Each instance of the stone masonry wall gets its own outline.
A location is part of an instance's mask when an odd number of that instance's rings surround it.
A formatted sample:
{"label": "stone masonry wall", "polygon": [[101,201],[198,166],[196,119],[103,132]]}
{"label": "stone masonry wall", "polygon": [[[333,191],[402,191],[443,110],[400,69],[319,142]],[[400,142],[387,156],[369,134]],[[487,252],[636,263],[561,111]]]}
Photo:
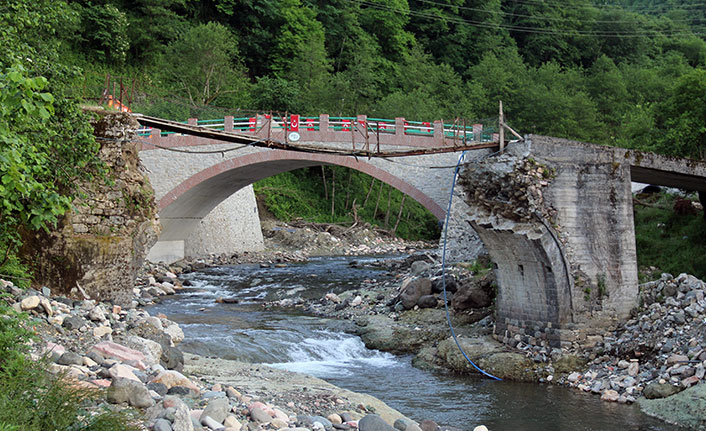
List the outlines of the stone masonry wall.
{"label": "stone masonry wall", "polygon": [[127,113],[102,113],[94,124],[95,134],[101,141],[100,157],[108,167],[107,182],[95,177],[93,182],[78,186],[85,196],[74,201],[75,211],[67,215],[58,230],[49,234],[40,234],[28,239],[26,250],[33,250],[28,257],[33,263],[36,283],[49,286],[56,292],[80,297],[85,293],[91,298],[121,302],[129,301],[137,272],[147,252],[156,240],[159,229],[153,192],[149,182],[141,167],[134,133],[139,124]]}

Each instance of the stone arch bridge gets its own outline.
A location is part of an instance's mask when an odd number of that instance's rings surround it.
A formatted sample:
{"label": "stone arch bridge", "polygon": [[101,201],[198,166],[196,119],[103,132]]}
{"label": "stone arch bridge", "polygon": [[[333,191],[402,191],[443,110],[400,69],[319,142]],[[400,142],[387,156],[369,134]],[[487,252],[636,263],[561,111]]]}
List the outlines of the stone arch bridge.
{"label": "stone arch bridge", "polygon": [[[627,318],[639,299],[631,181],[641,182],[698,191],[706,197],[706,163],[540,136],[530,135],[499,153],[492,149],[499,144],[496,136],[486,135],[480,126],[462,127],[461,142],[487,149],[472,152],[464,167],[453,208],[457,224],[450,233],[451,241],[476,253],[484,246],[496,268],[498,291],[496,303],[496,335],[503,340],[559,346],[590,341],[590,336]],[[179,134],[167,135],[155,128],[144,137],[140,157],[147,168],[156,193],[164,231],[151,257],[180,257],[189,247],[189,234],[205,227],[203,221],[209,212],[235,192],[257,180],[289,170],[323,164],[335,164],[363,171],[393,186],[419,201],[440,219],[445,215],[452,176],[459,152],[429,153],[425,150],[452,147],[459,142],[459,130],[438,122],[431,124],[380,120],[374,128],[368,127],[374,120],[363,117],[336,120],[325,115],[305,121],[295,137],[282,127],[261,127],[262,121],[276,125],[274,119],[246,119],[243,125],[231,117],[211,124],[224,132],[243,131],[266,142],[285,141],[291,137],[309,146],[345,149],[406,149],[418,154],[391,159],[368,158],[247,146],[232,152],[233,142]],[[243,209],[242,203],[230,208],[238,217],[253,216],[254,201]],[[159,125],[138,117],[142,124]],[[201,154],[181,153],[173,150],[201,152]]]}
{"label": "stone arch bridge", "polygon": [[[411,122],[398,118],[394,120],[370,119],[364,116],[337,118],[322,115],[316,118],[303,118],[297,132],[297,144],[313,148],[332,148],[344,151],[419,151],[415,156],[387,158],[351,157],[333,153],[301,152],[247,145],[241,146],[215,138],[168,132],[155,128],[139,130],[142,146],[140,157],[148,172],[158,203],[163,231],[149,258],[155,260],[175,261],[187,255],[238,250],[241,245],[233,242],[246,240],[252,232],[241,232],[237,235],[219,235],[229,227],[228,218],[252,219],[255,209],[252,199],[245,204],[242,196],[230,205],[228,199],[238,191],[249,187],[253,182],[287,171],[319,165],[338,165],[361,171],[399,190],[419,202],[440,220],[444,218],[453,174],[460,152],[454,151],[431,154],[422,154],[431,149],[471,143],[478,148],[497,147],[497,136],[480,125],[459,126],[454,124]],[[226,117],[222,120],[209,120],[202,122],[191,118],[187,124],[214,131],[233,132],[265,140],[291,143],[292,128],[285,119],[263,115],[250,118]],[[220,217],[206,217],[215,209]],[[260,230],[253,226],[248,231]]]}

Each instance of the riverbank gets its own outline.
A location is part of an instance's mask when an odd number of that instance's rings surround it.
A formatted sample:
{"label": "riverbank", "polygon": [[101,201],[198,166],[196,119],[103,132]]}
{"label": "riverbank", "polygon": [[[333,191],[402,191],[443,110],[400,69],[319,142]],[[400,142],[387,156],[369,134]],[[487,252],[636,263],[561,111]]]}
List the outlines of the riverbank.
{"label": "riverbank", "polygon": [[140,307],[181,291],[183,285],[177,276],[178,266],[171,268],[174,272],[160,266],[153,266],[153,271],[143,277],[134,291],[133,301],[124,307],[90,300],[74,300],[52,295],[49,289],[22,291],[6,280],[0,285],[7,296],[4,300],[17,311],[27,312],[32,318],[32,327],[37,336],[34,351],[35,359],[47,361],[47,370],[57,378],[67,379],[71,385],[87,389],[105,389],[105,401],[87,406],[88,411],[138,409],[139,428],[161,431],[176,431],[208,429],[230,431],[263,429],[306,430],[360,429],[365,430],[437,430],[437,426],[421,428],[414,422],[374,397],[345,390],[313,377],[260,365],[203,357],[189,353],[185,355],[178,346],[185,337],[180,327],[164,315],[151,315]]}
{"label": "riverbank", "polygon": [[[563,385],[594,394],[609,402],[630,403],[638,401],[645,412],[673,424],[699,429],[706,426],[706,417],[698,406],[706,363],[704,282],[686,274],[675,277],[664,273],[660,279],[640,285],[642,307],[636,310],[633,317],[618,328],[598,336],[576,341],[568,348],[559,349],[517,338],[501,344],[493,334],[492,314],[486,296],[493,284],[492,275],[485,266],[477,264],[473,267],[463,265],[449,267],[447,285],[452,321],[460,345],[471,360],[484,370],[502,379]],[[358,288],[338,295],[328,294],[318,300],[306,301],[295,298],[266,304],[266,307],[294,307],[316,315],[355,321],[354,332],[361,336],[367,347],[402,354],[415,354],[414,364],[419,367],[463,373],[477,372],[461,354],[450,336],[442,301],[440,264],[434,255],[420,254],[401,261],[387,261],[380,264],[397,274],[398,279],[387,283],[365,283]],[[683,390],[685,395],[671,397]]]}

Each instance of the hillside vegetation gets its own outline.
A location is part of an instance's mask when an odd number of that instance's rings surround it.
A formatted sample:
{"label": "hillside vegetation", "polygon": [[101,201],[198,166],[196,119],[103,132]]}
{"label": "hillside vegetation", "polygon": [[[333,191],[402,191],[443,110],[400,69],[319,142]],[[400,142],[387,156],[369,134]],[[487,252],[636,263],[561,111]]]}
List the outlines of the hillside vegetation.
{"label": "hillside vegetation", "polygon": [[[2,170],[0,234],[0,266],[15,265],[13,257],[21,241],[20,233],[49,227],[69,209],[76,179],[101,174],[96,148],[77,104],[97,101],[107,92],[116,94],[135,111],[181,121],[189,117],[216,118],[249,110],[271,110],[308,115],[366,115],[385,118],[401,116],[413,121],[460,118],[494,125],[499,100],[503,100],[507,122],[522,133],[538,133],[701,159],[706,143],[706,72],[705,11],[700,0],[566,0],[258,0],[96,0],[92,1],[8,0],[0,4],[0,163]],[[358,217],[411,238],[433,236],[436,221],[416,204],[384,186],[369,193],[371,178],[336,168],[327,177],[311,170],[266,180],[255,188],[279,217],[304,217],[322,221],[353,221],[353,199]]]}

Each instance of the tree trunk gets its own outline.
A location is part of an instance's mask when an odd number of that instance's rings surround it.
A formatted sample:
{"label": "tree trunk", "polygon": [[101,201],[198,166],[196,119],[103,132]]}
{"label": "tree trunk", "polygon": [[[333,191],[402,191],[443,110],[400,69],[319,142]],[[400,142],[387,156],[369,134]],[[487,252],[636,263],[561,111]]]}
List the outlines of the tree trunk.
{"label": "tree trunk", "polygon": [[379,206],[381,195],[384,183],[381,181],[376,203],[376,205],[375,209],[373,213],[373,218],[376,218],[377,213]]}
{"label": "tree trunk", "polygon": [[371,178],[371,183],[362,206],[362,208],[365,208],[367,204],[369,198],[374,187],[375,182],[375,178]]}
{"label": "tree trunk", "polygon": [[348,175],[347,186],[346,191],[345,206],[344,210],[347,211],[349,207],[349,203],[351,187],[352,173],[352,169],[348,169]]}
{"label": "tree trunk", "polygon": [[325,199],[328,200],[328,193],[326,180],[325,173],[325,169],[323,165],[321,165],[321,168],[322,178],[325,194]]}
{"label": "tree trunk", "polygon": [[335,170],[336,169],[332,168],[332,180],[331,201],[331,212],[332,222],[335,214]]}
{"label": "tree trunk", "polygon": [[353,223],[354,225],[358,223],[358,217],[356,204],[356,200],[354,197],[352,204],[353,219]]}
{"label": "tree trunk", "polygon": [[404,205],[406,197],[406,194],[403,194],[403,196],[399,209],[396,222],[392,230],[392,234],[395,235],[397,229],[401,219],[403,208],[404,210]]}
{"label": "tree trunk", "polygon": [[388,192],[388,198],[386,212],[385,216],[384,223],[386,230],[389,226],[389,219],[391,207],[391,197],[393,189],[394,188],[390,186]]}

